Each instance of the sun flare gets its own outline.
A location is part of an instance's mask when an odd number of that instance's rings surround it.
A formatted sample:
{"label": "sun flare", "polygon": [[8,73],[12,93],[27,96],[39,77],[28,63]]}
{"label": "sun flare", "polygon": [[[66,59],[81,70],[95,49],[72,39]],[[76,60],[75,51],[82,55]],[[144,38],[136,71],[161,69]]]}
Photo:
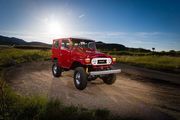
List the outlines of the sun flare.
{"label": "sun flare", "polygon": [[55,19],[46,19],[45,22],[46,26],[46,30],[49,36],[55,36],[53,37],[58,36],[59,36],[63,34],[63,27],[59,20]]}
{"label": "sun flare", "polygon": [[53,35],[57,35],[61,33],[62,32],[61,27],[62,27],[58,21],[50,21],[48,25],[48,29],[49,33]]}

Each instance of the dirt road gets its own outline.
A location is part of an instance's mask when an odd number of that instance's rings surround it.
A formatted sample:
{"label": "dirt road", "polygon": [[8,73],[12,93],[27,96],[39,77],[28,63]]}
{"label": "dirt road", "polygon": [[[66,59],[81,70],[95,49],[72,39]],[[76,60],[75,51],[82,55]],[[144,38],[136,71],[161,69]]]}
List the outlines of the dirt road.
{"label": "dirt road", "polygon": [[115,84],[111,85],[107,85],[102,82],[102,80],[98,79],[95,81],[89,82],[86,89],[82,91],[77,90],[74,86],[73,79],[73,71],[68,72],[64,72],[62,77],[58,78],[53,78],[51,71],[51,62],[40,62],[36,63],[27,63],[19,65],[8,70],[6,77],[8,82],[16,92],[22,95],[42,95],[47,96],[50,98],[57,98],[64,102],[65,104],[69,105],[73,104],[92,109],[99,108],[106,108],[114,113],[126,118],[134,118],[152,120],[163,120],[180,119],[180,85],[174,84],[167,82],[142,78],[137,76],[133,76],[127,75],[122,73],[117,75],[117,80]]}

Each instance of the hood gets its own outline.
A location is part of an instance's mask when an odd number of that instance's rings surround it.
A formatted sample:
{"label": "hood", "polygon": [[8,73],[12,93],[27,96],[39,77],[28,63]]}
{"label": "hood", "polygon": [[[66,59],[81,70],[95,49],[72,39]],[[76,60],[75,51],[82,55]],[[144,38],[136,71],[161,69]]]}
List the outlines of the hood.
{"label": "hood", "polygon": [[79,47],[74,50],[76,50],[82,54],[84,54],[84,56],[92,58],[95,57],[109,57],[107,55],[98,51],[87,48],[81,48]]}
{"label": "hood", "polygon": [[85,50],[84,53],[85,51],[86,55],[90,57],[90,58],[95,57],[107,57],[105,54],[98,51],[93,51]]}

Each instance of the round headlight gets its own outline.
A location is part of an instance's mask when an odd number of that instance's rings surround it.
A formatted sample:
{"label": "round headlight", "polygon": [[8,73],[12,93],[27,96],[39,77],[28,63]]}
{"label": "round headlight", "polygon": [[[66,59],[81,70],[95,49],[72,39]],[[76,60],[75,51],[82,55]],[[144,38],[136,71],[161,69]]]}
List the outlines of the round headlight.
{"label": "round headlight", "polygon": [[111,58],[108,58],[107,60],[107,64],[111,64],[112,62]]}
{"label": "round headlight", "polygon": [[97,60],[96,59],[92,59],[91,62],[93,65],[97,64]]}

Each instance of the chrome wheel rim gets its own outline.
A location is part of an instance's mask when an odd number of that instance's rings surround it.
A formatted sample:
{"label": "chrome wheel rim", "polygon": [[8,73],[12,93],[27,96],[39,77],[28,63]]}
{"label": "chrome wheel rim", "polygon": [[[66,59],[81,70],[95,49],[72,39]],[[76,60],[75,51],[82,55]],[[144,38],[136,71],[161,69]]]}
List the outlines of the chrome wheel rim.
{"label": "chrome wheel rim", "polygon": [[75,76],[75,80],[78,86],[79,84],[80,86],[80,73],[78,71]]}

